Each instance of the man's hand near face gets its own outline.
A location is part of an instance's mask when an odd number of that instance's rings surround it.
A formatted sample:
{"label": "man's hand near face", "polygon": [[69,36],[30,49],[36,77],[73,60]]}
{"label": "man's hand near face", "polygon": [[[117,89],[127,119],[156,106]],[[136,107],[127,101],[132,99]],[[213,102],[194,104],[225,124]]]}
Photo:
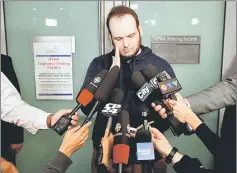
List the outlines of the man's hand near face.
{"label": "man's hand near face", "polygon": [[120,56],[119,49],[118,45],[115,49],[115,56],[112,56],[113,60],[112,64],[110,69],[115,66],[118,66],[120,69]]}

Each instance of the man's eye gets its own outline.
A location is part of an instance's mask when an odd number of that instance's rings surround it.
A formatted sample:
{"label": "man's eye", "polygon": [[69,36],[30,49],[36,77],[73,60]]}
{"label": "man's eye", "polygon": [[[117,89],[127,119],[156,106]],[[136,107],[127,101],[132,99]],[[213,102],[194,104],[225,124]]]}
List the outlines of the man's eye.
{"label": "man's eye", "polygon": [[132,34],[128,36],[131,38],[135,35],[134,34]]}
{"label": "man's eye", "polygon": [[120,38],[115,38],[116,41],[120,41],[122,39]]}

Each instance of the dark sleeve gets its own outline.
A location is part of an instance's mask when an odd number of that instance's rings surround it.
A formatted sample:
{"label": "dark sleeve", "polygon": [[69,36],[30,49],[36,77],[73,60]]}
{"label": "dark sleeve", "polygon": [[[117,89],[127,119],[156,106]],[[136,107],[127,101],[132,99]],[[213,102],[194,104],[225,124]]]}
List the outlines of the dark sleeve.
{"label": "dark sleeve", "polygon": [[180,161],[176,163],[175,163],[173,167],[176,172],[179,173],[214,173],[213,171],[209,169],[205,169],[201,162],[198,159],[194,158],[190,158],[189,156],[185,155],[184,155]]}
{"label": "dark sleeve", "polygon": [[19,144],[24,142],[24,131],[22,127],[19,127],[11,123],[5,122],[6,121],[1,121],[2,125],[2,134],[1,132],[2,136],[1,136],[4,140],[8,141],[8,144]]}
{"label": "dark sleeve", "polygon": [[104,164],[100,164],[97,169],[97,172],[100,173],[109,173],[109,172],[107,168]]}
{"label": "dark sleeve", "polygon": [[[1,54],[1,70],[4,74],[14,86],[20,94],[20,88],[17,76],[15,72],[11,57]],[[6,133],[7,139],[9,144],[19,144],[24,142],[24,129],[11,123],[5,122],[4,123],[4,130],[2,134],[5,133]]]}
{"label": "dark sleeve", "polygon": [[[84,87],[86,87],[95,75],[96,76],[99,72],[99,67],[98,69],[99,64],[96,61],[96,57],[90,64],[85,77],[83,84],[80,91],[82,91]],[[87,115],[88,115],[95,103],[95,99],[93,99],[86,107],[82,107],[81,109],[84,114]]]}
{"label": "dark sleeve", "polygon": [[13,65],[11,57],[5,55],[1,55],[1,70],[4,74],[14,86],[20,94],[20,88],[17,76],[16,75]]}
{"label": "dark sleeve", "polygon": [[220,148],[221,142],[220,138],[214,133],[209,129],[205,123],[201,123],[203,124],[199,125],[195,132],[196,134],[201,140],[207,148],[213,155],[214,156],[216,156]]}
{"label": "dark sleeve", "polygon": [[72,163],[71,159],[66,156],[66,155],[59,151],[56,154],[55,158],[51,161],[49,163],[46,167],[44,171],[44,173],[65,173],[65,172]]}

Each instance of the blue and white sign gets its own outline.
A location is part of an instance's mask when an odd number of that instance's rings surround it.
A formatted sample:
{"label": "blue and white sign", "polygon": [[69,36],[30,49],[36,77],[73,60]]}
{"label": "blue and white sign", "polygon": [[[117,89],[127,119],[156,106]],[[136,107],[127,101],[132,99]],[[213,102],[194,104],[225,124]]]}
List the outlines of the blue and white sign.
{"label": "blue and white sign", "polygon": [[36,90],[36,99],[64,100],[73,100],[73,92],[72,59],[72,51],[71,42],[49,42],[51,43],[45,42],[33,43],[34,51],[35,74]]}
{"label": "blue and white sign", "polygon": [[139,161],[146,160],[153,160],[155,159],[154,150],[153,144],[152,142],[149,142],[145,143],[137,143],[137,158]]}

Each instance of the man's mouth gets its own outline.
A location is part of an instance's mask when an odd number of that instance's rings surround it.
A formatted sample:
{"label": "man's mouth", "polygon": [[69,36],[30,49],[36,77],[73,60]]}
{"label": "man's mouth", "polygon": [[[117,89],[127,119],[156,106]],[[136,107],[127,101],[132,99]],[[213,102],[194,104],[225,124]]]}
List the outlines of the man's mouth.
{"label": "man's mouth", "polygon": [[124,53],[128,53],[132,51],[132,49],[128,49],[130,50],[124,50]]}

